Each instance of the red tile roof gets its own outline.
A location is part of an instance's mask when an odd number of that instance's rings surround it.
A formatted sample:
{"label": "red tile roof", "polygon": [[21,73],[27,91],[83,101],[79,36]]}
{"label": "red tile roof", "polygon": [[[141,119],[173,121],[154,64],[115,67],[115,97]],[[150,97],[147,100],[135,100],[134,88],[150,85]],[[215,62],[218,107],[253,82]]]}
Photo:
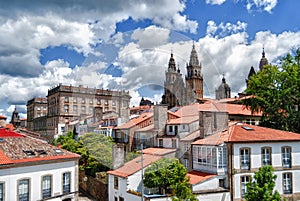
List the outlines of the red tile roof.
{"label": "red tile roof", "polygon": [[8,129],[0,128],[0,138],[13,137],[23,137],[25,136],[19,133],[14,132]]}
{"label": "red tile roof", "polygon": [[172,119],[168,120],[167,124],[171,125],[178,124],[188,124],[199,120],[199,113],[198,115],[192,116],[184,116],[180,118]]}
{"label": "red tile roof", "polygon": [[268,128],[240,123],[236,123],[221,132],[211,135],[203,139],[198,140],[192,143],[194,145],[219,145],[224,142],[239,143],[267,142],[290,141],[300,141],[300,134],[296,133]]}
{"label": "red tile roof", "polygon": [[31,162],[40,161],[50,161],[64,159],[79,159],[80,157],[79,155],[62,149],[60,149],[41,140],[11,131],[8,131],[4,129],[0,129],[0,165],[15,164]]}
{"label": "red tile roof", "polygon": [[197,184],[204,181],[214,177],[218,175],[214,174],[207,173],[196,171],[192,171],[186,174],[187,177],[190,177],[190,184],[193,185]]}
{"label": "red tile roof", "polygon": [[[300,134],[291,132],[262,127],[244,124],[238,124],[233,127],[229,137],[228,142],[252,142],[283,141],[300,141]],[[248,130],[251,129],[253,130]]]}
{"label": "red tile roof", "polygon": [[6,120],[7,118],[7,117],[0,115],[0,119],[2,119]]}
{"label": "red tile roof", "polygon": [[115,129],[127,129],[133,127],[142,122],[147,120],[152,117],[153,117],[153,113],[151,112],[149,113],[144,113],[139,116],[139,117],[131,119],[127,122],[126,123],[121,125],[121,126],[116,127]]}
{"label": "red tile roof", "polygon": [[[125,165],[115,170],[109,171],[106,173],[121,177],[125,178],[141,170],[142,169],[141,158],[142,157],[138,157],[134,159],[124,164]],[[143,154],[143,168],[145,168],[151,164],[152,163],[163,157],[154,155],[147,154]]]}
{"label": "red tile roof", "polygon": [[163,156],[171,153],[176,152],[176,149],[162,148],[146,148],[148,149],[144,149],[143,152],[145,154],[155,155],[159,156]]}
{"label": "red tile roof", "polygon": [[251,110],[240,104],[233,104],[221,103],[217,101],[213,100],[209,100],[202,104],[197,103],[181,107],[181,108],[174,113],[176,115],[180,117],[193,116],[199,115],[199,111],[219,111],[228,112],[228,114],[235,115],[239,115],[256,116],[260,116],[263,114],[259,113],[252,113]]}
{"label": "red tile roof", "polygon": [[182,141],[192,141],[199,137],[200,137],[200,130],[197,130],[192,133],[181,139],[179,140]]}

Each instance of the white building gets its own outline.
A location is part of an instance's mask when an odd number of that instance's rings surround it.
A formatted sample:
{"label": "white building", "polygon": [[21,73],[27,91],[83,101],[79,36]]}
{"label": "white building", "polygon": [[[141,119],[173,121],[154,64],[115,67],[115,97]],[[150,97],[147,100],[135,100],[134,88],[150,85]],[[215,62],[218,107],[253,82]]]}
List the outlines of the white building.
{"label": "white building", "polygon": [[63,201],[73,201],[77,200],[78,195],[78,161],[81,156],[56,147],[37,139],[4,129],[0,129],[0,200],[8,201],[13,200],[19,201],[40,200]]}
{"label": "white building", "polygon": [[296,184],[300,177],[300,134],[294,133],[251,125],[237,123],[231,126],[227,129],[203,139],[197,141],[193,143],[193,170],[208,174],[212,177],[203,178],[200,182],[193,183],[193,191],[200,194],[209,190],[228,190],[230,197],[226,194],[226,200],[242,200],[247,190],[246,185],[254,174],[261,167],[265,165],[272,165],[274,169],[274,174],[277,176],[275,188],[282,196],[291,200],[300,200],[300,186]]}
{"label": "white building", "polygon": [[141,193],[143,189],[144,196],[149,198],[151,193],[152,193],[150,189],[143,188],[142,186],[142,172],[144,168],[146,168],[154,162],[157,161],[163,157],[169,157],[174,158],[175,156],[176,149],[151,148],[143,150],[143,160],[141,160],[141,156],[134,159],[126,163],[121,167],[111,171],[108,171],[108,187],[109,201],[122,201],[126,200],[131,201],[141,201]]}

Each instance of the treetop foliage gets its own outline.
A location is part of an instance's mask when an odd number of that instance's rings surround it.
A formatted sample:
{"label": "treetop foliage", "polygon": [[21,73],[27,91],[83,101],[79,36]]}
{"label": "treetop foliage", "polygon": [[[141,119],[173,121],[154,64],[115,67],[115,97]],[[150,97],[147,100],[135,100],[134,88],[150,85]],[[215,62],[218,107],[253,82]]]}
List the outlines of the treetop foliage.
{"label": "treetop foliage", "polygon": [[250,78],[246,92],[248,95],[252,95],[252,97],[242,102],[254,112],[262,111],[262,126],[300,133],[300,92],[300,49],[298,49],[293,56],[289,54],[281,59],[281,65],[277,66],[271,65],[264,66],[263,70],[254,75]]}
{"label": "treetop foliage", "polygon": [[248,201],[258,201],[256,200],[265,201],[280,201],[281,199],[280,195],[278,191],[274,191],[275,183],[277,177],[278,176],[274,175],[274,170],[272,166],[264,166],[260,168],[259,167],[259,171],[254,173],[254,178],[255,179],[251,178],[249,183],[247,183],[247,191],[245,195],[245,199]]}

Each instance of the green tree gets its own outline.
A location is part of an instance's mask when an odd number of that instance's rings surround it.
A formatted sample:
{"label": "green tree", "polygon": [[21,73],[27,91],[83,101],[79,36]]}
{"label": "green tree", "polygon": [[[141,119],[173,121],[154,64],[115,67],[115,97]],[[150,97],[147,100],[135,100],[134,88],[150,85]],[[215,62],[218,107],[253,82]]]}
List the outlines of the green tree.
{"label": "green tree", "polygon": [[173,195],[173,200],[176,201],[184,201],[182,200],[191,201],[195,201],[197,200],[193,194],[189,182],[189,178],[186,177],[187,172],[185,167],[180,163],[178,159],[163,158],[155,162],[145,169],[144,178],[144,183],[145,187],[151,188],[158,187],[163,194],[162,189],[165,193],[169,193]]}
{"label": "green tree", "polygon": [[79,138],[78,142],[74,139],[74,135],[72,131],[69,131],[66,135],[62,135],[58,137],[59,138],[55,140],[54,139],[53,144],[57,146],[59,145],[62,148],[74,153],[81,155],[81,157],[79,160],[79,165],[80,169],[85,170],[86,173],[90,175],[95,176],[95,173],[99,171],[105,170],[107,169],[103,168],[103,165],[98,162],[95,157],[91,155],[86,147],[83,143],[81,139]]}
{"label": "green tree", "polygon": [[251,77],[248,83],[248,88],[246,89],[246,93],[254,96],[242,102],[254,112],[261,111],[262,113],[262,125],[267,127],[300,133],[300,93],[300,49],[298,49],[293,56],[289,54],[283,58],[282,58],[280,66],[266,65],[264,69]]}
{"label": "green tree", "polygon": [[280,195],[278,191],[274,191],[275,183],[277,177],[274,173],[274,169],[270,166],[264,166],[260,168],[259,167],[259,171],[254,173],[254,179],[251,178],[249,183],[247,183],[247,191],[245,195],[245,199],[248,201],[258,201],[256,200],[265,201],[280,201],[281,199]]}

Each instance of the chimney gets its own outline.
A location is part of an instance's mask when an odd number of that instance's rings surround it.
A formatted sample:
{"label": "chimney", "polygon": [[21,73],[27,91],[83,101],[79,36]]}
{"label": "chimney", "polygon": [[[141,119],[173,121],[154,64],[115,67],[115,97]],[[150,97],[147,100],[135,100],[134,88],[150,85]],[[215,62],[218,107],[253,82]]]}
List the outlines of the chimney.
{"label": "chimney", "polygon": [[123,166],[125,161],[125,152],[124,148],[125,148],[124,144],[120,143],[116,143],[118,144],[113,145],[112,150],[113,148],[112,153],[112,165],[113,167],[111,168],[115,169],[119,168]]}
{"label": "chimney", "polygon": [[167,124],[168,116],[167,112],[168,110],[168,106],[166,105],[154,105],[154,131],[156,131],[158,135],[163,135],[165,130],[166,122]]}

